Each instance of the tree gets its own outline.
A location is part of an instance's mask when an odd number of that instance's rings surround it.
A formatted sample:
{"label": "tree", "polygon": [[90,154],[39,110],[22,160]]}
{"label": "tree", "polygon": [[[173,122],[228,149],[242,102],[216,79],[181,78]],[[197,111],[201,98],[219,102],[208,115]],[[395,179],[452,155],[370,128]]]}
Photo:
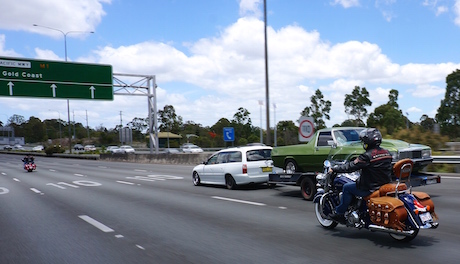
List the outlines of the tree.
{"label": "tree", "polygon": [[389,99],[388,103],[375,108],[374,112],[370,114],[366,124],[370,127],[376,127],[385,128],[388,134],[392,134],[398,130],[398,129],[402,129],[406,128],[406,124],[407,118],[403,115],[401,110],[398,109],[397,99],[398,95],[398,91],[393,89],[389,94]]}
{"label": "tree", "polygon": [[371,106],[372,102],[369,99],[369,93],[365,87],[361,88],[356,85],[351,94],[346,94],[344,102],[345,112],[350,115],[353,115],[358,123],[362,123],[362,118],[366,117],[368,116],[366,106]]}
{"label": "tree", "polygon": [[235,136],[239,138],[237,139],[235,138],[239,144],[245,144],[249,141],[247,141],[248,137],[252,134],[253,130],[252,123],[250,116],[250,112],[246,109],[242,107],[241,106],[235,114],[234,113],[233,119],[231,123],[235,130]]}
{"label": "tree", "polygon": [[318,89],[317,89],[314,95],[311,96],[311,105],[307,107],[301,112],[301,116],[309,116],[313,118],[315,124],[315,128],[317,129],[321,129],[326,127],[323,117],[327,119],[328,121],[330,118],[329,113],[331,109],[331,103],[328,99],[327,101],[323,99],[324,97],[320,90]]}
{"label": "tree", "polygon": [[440,126],[442,134],[447,135],[454,139],[458,138],[460,134],[460,70],[456,70],[447,76],[446,81],[447,85],[444,99],[442,100],[436,116],[436,119]]}
{"label": "tree", "polygon": [[182,117],[177,115],[173,106],[171,105],[165,105],[163,109],[158,111],[159,120],[160,124],[159,129],[161,131],[170,132],[178,134],[180,133],[180,129],[182,126],[183,120],[182,122]]}
{"label": "tree", "polygon": [[277,127],[277,144],[280,146],[287,145],[298,144],[298,133],[299,129],[298,128],[295,124],[294,122],[289,120],[290,121],[282,121],[278,122]]}
{"label": "tree", "polygon": [[132,137],[138,139],[138,140],[142,140],[143,139],[145,135],[143,134],[148,127],[147,120],[149,119],[145,118],[140,118],[136,117],[126,125],[132,129]]}
{"label": "tree", "polygon": [[397,109],[399,108],[399,106],[397,102],[398,97],[399,93],[397,90],[393,89],[391,91],[390,89],[389,96],[389,100],[388,104],[394,108]]}
{"label": "tree", "polygon": [[28,122],[24,124],[25,136],[25,141],[28,142],[41,142],[45,140],[46,138],[46,131],[44,123],[38,118],[31,116],[28,121]]}
{"label": "tree", "polygon": [[19,126],[26,122],[25,118],[23,117],[25,116],[15,114],[9,118],[7,124],[8,125],[14,125]]}
{"label": "tree", "polygon": [[131,121],[127,124],[127,125],[134,130],[141,132],[145,132],[148,126],[147,121],[149,121],[145,118],[140,118],[136,117]]}
{"label": "tree", "polygon": [[435,123],[436,123],[434,119],[429,117],[427,116],[429,115],[424,114],[420,119],[420,124],[421,128],[425,131],[429,131],[433,132]]}

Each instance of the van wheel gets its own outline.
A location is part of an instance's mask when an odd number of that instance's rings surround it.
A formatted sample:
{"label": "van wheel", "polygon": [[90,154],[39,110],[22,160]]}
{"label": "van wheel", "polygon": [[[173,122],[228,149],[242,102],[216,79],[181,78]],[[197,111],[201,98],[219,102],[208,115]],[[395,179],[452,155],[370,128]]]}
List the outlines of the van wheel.
{"label": "van wheel", "polygon": [[226,175],[225,180],[225,182],[227,189],[233,190],[236,189],[237,186],[235,181],[233,177],[230,175]]}
{"label": "van wheel", "polygon": [[309,201],[313,200],[317,190],[316,191],[316,186],[311,178],[312,177],[304,177],[302,181],[301,182],[301,193],[304,199]]}
{"label": "van wheel", "polygon": [[295,160],[291,159],[287,159],[285,163],[284,169],[286,173],[293,173],[298,172],[300,171]]}

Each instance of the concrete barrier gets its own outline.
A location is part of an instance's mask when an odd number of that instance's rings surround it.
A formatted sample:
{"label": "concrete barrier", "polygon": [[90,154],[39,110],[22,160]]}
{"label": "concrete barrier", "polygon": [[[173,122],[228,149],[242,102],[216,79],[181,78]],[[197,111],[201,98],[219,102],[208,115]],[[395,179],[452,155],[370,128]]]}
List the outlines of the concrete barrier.
{"label": "concrete barrier", "polygon": [[100,160],[112,161],[125,162],[144,163],[161,164],[172,164],[193,165],[197,165],[208,159],[210,155],[209,153],[186,154],[182,153],[178,154],[173,154],[161,153],[159,154],[100,154]]}

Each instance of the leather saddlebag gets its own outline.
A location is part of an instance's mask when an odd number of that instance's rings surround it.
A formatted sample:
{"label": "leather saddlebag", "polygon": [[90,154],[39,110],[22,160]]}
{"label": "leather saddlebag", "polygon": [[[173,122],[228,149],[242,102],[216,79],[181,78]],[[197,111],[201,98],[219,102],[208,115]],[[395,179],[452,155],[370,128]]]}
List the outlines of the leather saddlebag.
{"label": "leather saddlebag", "polygon": [[431,214],[434,220],[439,219],[434,211],[434,204],[430,197],[427,193],[414,191],[412,193],[415,197],[423,206],[428,207],[429,207],[429,211]]}
{"label": "leather saddlebag", "polygon": [[399,230],[403,230],[405,227],[404,223],[407,218],[407,212],[404,206],[403,202],[398,199],[393,197],[386,196],[384,197],[380,197],[370,198],[368,201],[368,208],[371,221],[375,224]]}

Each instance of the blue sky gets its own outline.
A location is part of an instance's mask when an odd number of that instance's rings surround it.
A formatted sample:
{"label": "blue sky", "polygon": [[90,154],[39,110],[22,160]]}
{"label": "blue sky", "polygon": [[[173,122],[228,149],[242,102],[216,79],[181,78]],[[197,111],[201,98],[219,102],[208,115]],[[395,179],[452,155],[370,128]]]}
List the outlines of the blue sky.
{"label": "blue sky", "polygon": [[[192,121],[209,127],[223,117],[231,119],[240,106],[249,109],[253,125],[260,126],[260,100],[265,100],[265,80],[263,20],[263,0],[83,0],[24,0],[20,1],[0,0],[1,10],[9,10],[0,17],[0,56],[53,60],[64,60],[64,40],[62,33],[31,25],[36,24],[65,31],[94,31],[94,33],[69,33],[67,39],[68,61],[111,64],[115,73],[156,75],[158,108],[171,103],[184,121]],[[460,67],[460,0],[332,0],[316,1],[294,0],[267,0],[270,104],[270,123],[273,127],[276,110],[276,121],[299,119],[301,111],[310,104],[310,98],[316,89],[320,89],[327,100],[332,101],[331,120],[325,120],[328,127],[348,119],[343,106],[344,96],[352,91],[355,86],[366,87],[373,103],[368,112],[388,101],[388,93],[392,88],[399,91],[398,105],[412,122],[418,122],[423,114],[434,117],[444,95],[446,76]],[[71,120],[85,124],[87,112],[90,127],[102,126],[112,128],[120,123],[120,111],[124,125],[135,117],[147,117],[147,99],[143,97],[115,95],[114,101],[98,101],[70,100]],[[27,119],[31,116],[47,119],[60,117],[67,121],[67,102],[61,99],[20,99],[0,97],[0,120],[4,122],[14,114],[22,115]],[[262,126],[266,128],[264,104]]]}

